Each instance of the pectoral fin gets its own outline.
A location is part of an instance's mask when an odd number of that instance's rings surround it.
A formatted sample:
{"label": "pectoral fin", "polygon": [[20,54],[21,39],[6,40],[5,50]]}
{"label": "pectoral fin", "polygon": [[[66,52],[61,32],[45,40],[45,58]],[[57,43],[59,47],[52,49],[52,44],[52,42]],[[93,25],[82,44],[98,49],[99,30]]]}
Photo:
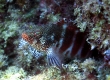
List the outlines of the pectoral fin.
{"label": "pectoral fin", "polygon": [[62,68],[62,57],[61,59],[58,53],[54,53],[58,51],[55,51],[51,48],[50,48],[47,53],[47,60],[49,65],[51,66],[55,66],[59,68]]}

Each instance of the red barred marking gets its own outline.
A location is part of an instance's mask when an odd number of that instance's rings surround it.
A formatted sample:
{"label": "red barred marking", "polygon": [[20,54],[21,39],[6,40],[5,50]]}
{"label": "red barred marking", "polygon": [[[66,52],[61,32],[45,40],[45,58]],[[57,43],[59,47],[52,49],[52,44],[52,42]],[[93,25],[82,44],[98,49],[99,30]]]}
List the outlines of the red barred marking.
{"label": "red barred marking", "polygon": [[59,52],[59,54],[63,54],[68,57],[70,58],[74,58],[76,56],[80,58],[84,58],[88,56],[90,54],[91,50],[90,51],[90,46],[86,41],[87,36],[87,32],[80,32],[78,28],[75,26],[68,26],[66,29],[65,35],[62,43],[60,44],[59,42],[59,47],[60,45],[59,50],[60,51],[62,51],[62,53]]}

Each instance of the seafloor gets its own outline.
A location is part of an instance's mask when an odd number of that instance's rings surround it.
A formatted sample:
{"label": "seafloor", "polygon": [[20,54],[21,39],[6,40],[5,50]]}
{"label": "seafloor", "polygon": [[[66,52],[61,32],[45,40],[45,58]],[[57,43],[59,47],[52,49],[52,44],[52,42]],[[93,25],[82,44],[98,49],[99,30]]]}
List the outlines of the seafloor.
{"label": "seafloor", "polygon": [[[0,0],[0,80],[110,80],[110,0]],[[81,57],[74,57],[73,59],[69,60],[63,64],[62,65],[62,69],[56,66],[48,65],[47,56],[46,57],[47,53],[46,50],[56,43],[59,42],[62,35],[65,40],[69,40],[65,38],[70,38],[71,41],[70,33],[69,32],[70,31],[77,32],[76,26],[78,28],[78,33],[82,33],[86,34],[82,36],[81,37],[85,37],[84,40],[90,47],[86,50],[90,49],[91,51],[94,50],[96,51],[86,58],[82,58],[82,57],[84,53],[81,53]],[[64,30],[66,30],[65,25],[69,31],[68,30],[69,35],[68,33],[67,35]],[[33,51],[39,51],[35,53],[37,54],[33,54]],[[80,35],[76,37],[80,40]],[[77,44],[74,46],[77,47]],[[73,50],[73,54],[75,54],[74,52]]]}

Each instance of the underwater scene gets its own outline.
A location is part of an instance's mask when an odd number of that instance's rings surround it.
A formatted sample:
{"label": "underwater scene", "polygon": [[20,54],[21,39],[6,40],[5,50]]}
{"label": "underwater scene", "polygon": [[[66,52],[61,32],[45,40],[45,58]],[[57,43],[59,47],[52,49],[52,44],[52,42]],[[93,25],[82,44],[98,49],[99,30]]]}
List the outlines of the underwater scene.
{"label": "underwater scene", "polygon": [[0,80],[110,80],[110,0],[0,0]]}

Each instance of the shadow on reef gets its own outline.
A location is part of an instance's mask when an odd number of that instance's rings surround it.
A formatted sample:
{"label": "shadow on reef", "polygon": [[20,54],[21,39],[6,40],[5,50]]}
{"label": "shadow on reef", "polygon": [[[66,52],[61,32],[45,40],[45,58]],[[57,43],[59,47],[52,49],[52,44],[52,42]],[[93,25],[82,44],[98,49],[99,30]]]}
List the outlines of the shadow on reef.
{"label": "shadow on reef", "polygon": [[7,62],[8,60],[8,65],[12,65],[14,63],[12,63],[15,57],[16,59],[17,55],[16,48],[17,47],[14,43],[14,41],[19,37],[17,36],[13,37],[11,37],[7,40],[6,47],[4,47],[4,55],[8,56]]}

